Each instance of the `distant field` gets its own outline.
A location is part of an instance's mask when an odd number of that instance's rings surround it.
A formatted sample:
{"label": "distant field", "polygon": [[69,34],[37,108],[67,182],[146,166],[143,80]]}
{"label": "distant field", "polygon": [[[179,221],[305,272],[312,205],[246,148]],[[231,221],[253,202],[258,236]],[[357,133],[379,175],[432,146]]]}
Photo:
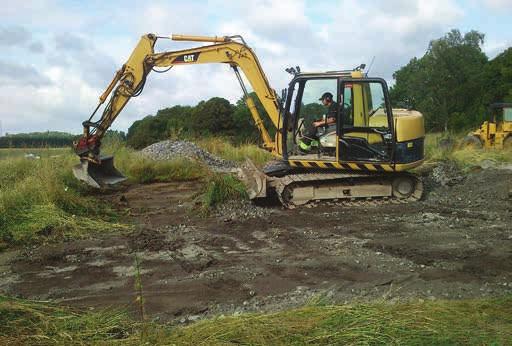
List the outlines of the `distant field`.
{"label": "distant field", "polygon": [[71,148],[67,147],[62,148],[0,148],[0,159],[22,157],[28,154],[32,154],[41,157],[48,157],[66,154],[71,152]]}

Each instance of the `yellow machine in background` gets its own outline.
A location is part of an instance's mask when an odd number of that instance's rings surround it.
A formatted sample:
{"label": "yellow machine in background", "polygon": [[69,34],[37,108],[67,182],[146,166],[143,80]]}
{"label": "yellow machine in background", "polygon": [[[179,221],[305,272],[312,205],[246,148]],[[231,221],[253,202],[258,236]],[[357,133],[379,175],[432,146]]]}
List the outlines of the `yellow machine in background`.
{"label": "yellow machine in background", "polygon": [[489,110],[491,119],[484,121],[480,128],[475,131],[470,133],[463,141],[463,146],[472,146],[480,148],[512,149],[512,103],[495,103],[490,105]]}

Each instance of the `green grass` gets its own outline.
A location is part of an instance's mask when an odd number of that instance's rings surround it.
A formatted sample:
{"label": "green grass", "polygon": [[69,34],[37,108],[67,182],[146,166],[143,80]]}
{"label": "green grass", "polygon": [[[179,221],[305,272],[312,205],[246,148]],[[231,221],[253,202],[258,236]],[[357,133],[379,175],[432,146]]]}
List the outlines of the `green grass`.
{"label": "green grass", "polygon": [[[446,135],[439,133],[431,133],[426,135],[425,144],[425,156],[427,162],[446,161],[452,161],[462,168],[467,168],[479,164],[484,160],[489,160],[498,163],[512,163],[512,151],[504,149],[479,149],[466,147],[462,149],[461,144],[465,134],[452,134]],[[453,148],[444,148],[438,144],[440,141],[447,138],[453,141]]]}
{"label": "green grass", "polygon": [[[159,181],[175,181],[198,180],[203,186],[199,199],[200,210],[203,214],[207,214],[216,206],[230,200],[247,198],[247,193],[243,184],[231,174],[214,173],[204,164],[195,160],[180,158],[164,161],[155,161],[144,157],[122,144],[115,144],[109,146],[105,151],[115,156],[116,167],[128,176],[131,182],[140,183],[147,183]],[[199,145],[207,150],[228,160],[243,162],[247,156],[256,162],[262,164],[266,162],[270,154],[254,145],[244,145],[236,147],[220,138],[208,138],[200,141]]]}
{"label": "green grass", "polygon": [[335,345],[505,345],[512,343],[512,296],[498,298],[451,301],[439,301],[396,303],[381,302],[352,304],[335,306],[311,306],[268,314],[244,314],[236,316],[219,317],[202,321],[183,327],[176,327],[148,322],[141,323],[132,319],[126,314],[117,310],[76,310],[59,306],[54,304],[0,297],[0,344],[107,344],[120,343],[130,345],[148,344],[153,345],[300,345],[308,344]]}
{"label": "green grass", "polygon": [[107,205],[88,195],[89,190],[83,187],[72,175],[71,168],[77,161],[75,156],[69,152],[56,157],[48,157],[37,160],[29,160],[22,157],[16,157],[0,160],[0,248],[9,245],[23,245],[55,239],[64,239],[76,237],[83,237],[92,232],[104,232],[108,230],[128,229],[128,226],[115,222],[117,216]]}
{"label": "green grass", "polygon": [[53,345],[58,344],[63,345],[102,342],[128,337],[135,333],[135,323],[129,319],[126,313],[117,310],[87,311],[76,311],[53,304],[8,298],[0,296],[0,345],[12,344],[45,345]]}
{"label": "green grass", "polygon": [[197,141],[197,144],[204,149],[215,155],[227,160],[238,162],[244,162],[248,157],[256,166],[262,167],[267,162],[272,159],[271,153],[261,148],[254,144],[244,144],[237,146],[233,145],[229,141],[222,138],[217,138],[213,137],[211,138],[207,138]]}
{"label": "green grass", "polygon": [[167,161],[155,161],[141,157],[137,157],[132,160],[124,172],[127,175],[131,182],[146,183],[168,181],[180,181],[195,180],[203,177],[207,174],[208,168],[199,162],[184,158],[179,158]]}
{"label": "green grass", "polygon": [[229,174],[210,173],[207,177],[200,199],[200,203],[203,214],[208,214],[214,207],[226,202],[226,201],[233,200],[247,199],[248,197],[245,187],[237,178]]}
{"label": "green grass", "polygon": [[[78,158],[68,149],[55,150],[60,154],[53,156],[54,150],[40,149],[41,159],[26,159],[23,151],[16,149],[4,151],[4,159],[0,159],[0,249],[9,246],[23,245],[75,238],[83,238],[99,232],[129,230],[131,226],[117,222],[117,215],[108,205],[95,197],[96,191],[87,187],[73,177],[71,167],[78,163]],[[200,200],[201,208],[206,213],[213,207],[230,199],[245,198],[246,194],[242,184],[234,176],[214,174],[201,162],[183,158],[165,161],[154,161],[143,157],[138,153],[119,142],[110,142],[103,147],[105,155],[114,154],[116,167],[128,177],[130,183],[145,183],[171,181],[198,180],[204,187]]]}
{"label": "green grass", "polygon": [[[94,197],[96,192],[77,181],[72,174],[72,166],[78,163],[77,157],[69,150],[60,149],[60,155],[42,155],[40,159],[27,159],[15,150],[11,150],[14,154],[5,155],[0,162],[0,249],[7,246],[22,245],[74,238],[83,238],[99,232],[129,230],[131,226],[116,222],[117,215],[107,204]],[[154,161],[144,158],[134,151],[119,143],[111,143],[104,148],[106,153],[115,154],[115,164],[126,175],[132,183],[147,183],[159,181],[193,180],[207,177],[209,173],[205,165],[193,160],[181,159],[166,161]]]}
{"label": "green grass", "polygon": [[141,155],[136,151],[119,142],[109,142],[103,149],[104,155],[113,155],[115,158],[115,164],[116,168],[126,175],[131,183],[146,183],[172,181],[181,181],[196,180],[204,177],[210,172],[206,165],[199,161],[180,157],[171,160],[157,161],[148,158]]}

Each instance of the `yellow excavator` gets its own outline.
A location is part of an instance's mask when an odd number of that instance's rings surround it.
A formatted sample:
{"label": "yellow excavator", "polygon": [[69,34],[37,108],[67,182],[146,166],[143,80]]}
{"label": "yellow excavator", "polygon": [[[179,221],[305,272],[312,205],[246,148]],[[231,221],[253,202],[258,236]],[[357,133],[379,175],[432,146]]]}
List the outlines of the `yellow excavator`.
{"label": "yellow excavator", "polygon": [[[272,152],[276,159],[260,171],[249,162],[240,170],[240,178],[246,185],[251,198],[264,198],[275,193],[285,207],[292,207],[320,200],[350,201],[385,200],[411,201],[421,198],[423,189],[421,180],[407,171],[422,164],[424,157],[424,121],[420,112],[403,109],[392,109],[385,79],[368,77],[364,72],[365,65],[349,70],[318,72],[302,72],[299,67],[285,69],[294,76],[279,97],[269,83],[255,53],[240,36],[218,36],[212,37],[179,35],[163,36],[143,35],[128,60],[115,75],[89,119],[83,122],[83,135],[73,146],[81,161],[73,170],[76,177],[94,187],[101,187],[121,182],[126,178],[114,167],[113,158],[100,156],[101,139],[130,99],[140,95],[150,71],[164,72],[176,66],[212,63],[222,63],[230,66],[238,79],[254,122],[261,135],[264,148]],[[171,39],[177,41],[207,42],[211,44],[183,50],[155,53],[154,49],[157,39]],[[244,83],[240,70],[244,73],[275,128],[275,137],[270,135]],[[304,152],[300,145],[315,116],[326,124],[317,127],[318,132],[309,151]],[[317,97],[330,94],[334,105],[328,122]],[[95,114],[111,95],[98,121],[93,121]]]}

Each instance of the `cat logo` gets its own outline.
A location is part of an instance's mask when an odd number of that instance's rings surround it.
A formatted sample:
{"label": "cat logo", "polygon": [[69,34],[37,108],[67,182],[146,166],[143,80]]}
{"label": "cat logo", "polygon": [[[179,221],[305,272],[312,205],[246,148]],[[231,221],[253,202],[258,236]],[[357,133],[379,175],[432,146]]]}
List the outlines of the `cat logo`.
{"label": "cat logo", "polygon": [[189,54],[191,55],[184,55],[183,59],[184,61],[185,62],[194,62],[195,57],[194,54]]}
{"label": "cat logo", "polygon": [[193,63],[197,61],[200,53],[190,53],[192,54],[187,54],[179,55],[173,62],[174,64],[185,63]]}

